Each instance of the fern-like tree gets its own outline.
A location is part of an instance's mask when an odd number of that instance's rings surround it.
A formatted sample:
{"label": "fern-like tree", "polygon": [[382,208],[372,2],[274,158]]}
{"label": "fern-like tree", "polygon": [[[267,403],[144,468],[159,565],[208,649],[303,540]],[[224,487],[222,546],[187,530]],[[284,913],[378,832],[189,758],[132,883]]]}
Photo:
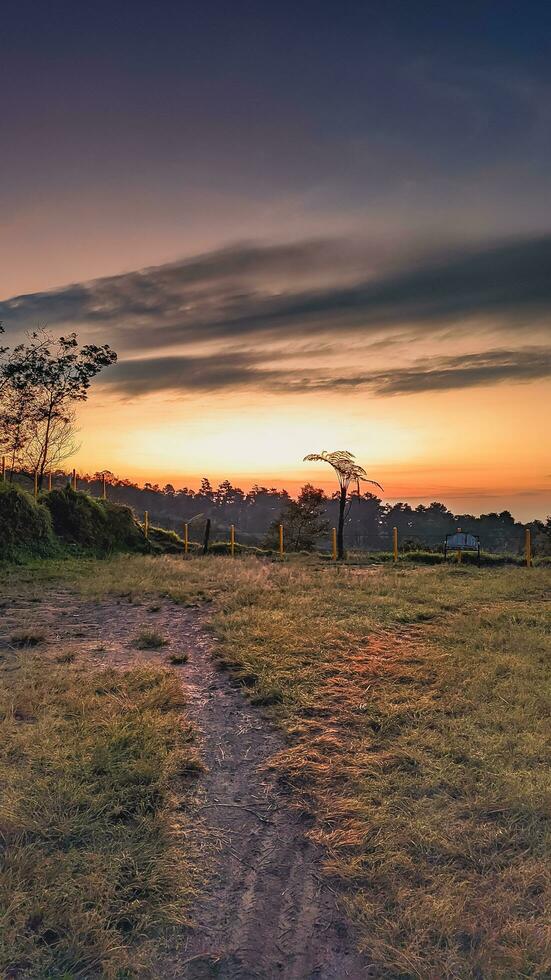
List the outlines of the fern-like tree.
{"label": "fern-like tree", "polygon": [[374,485],[383,490],[380,484],[368,478],[365,469],[355,461],[355,456],[348,451],[340,451],[328,452],[324,451],[319,454],[315,453],[306,455],[303,461],[322,462],[328,463],[336,473],[339,485],[339,514],[337,534],[337,553],[340,560],[344,559],[344,526],[347,510],[347,504],[350,486],[355,485],[359,496],[360,488],[360,481]]}

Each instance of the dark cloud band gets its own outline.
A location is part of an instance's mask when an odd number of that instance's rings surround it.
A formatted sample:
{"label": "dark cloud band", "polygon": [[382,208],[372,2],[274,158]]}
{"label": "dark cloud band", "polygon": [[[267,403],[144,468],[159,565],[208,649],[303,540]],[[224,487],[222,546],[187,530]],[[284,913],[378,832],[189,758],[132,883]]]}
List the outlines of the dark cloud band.
{"label": "dark cloud band", "polygon": [[[0,304],[0,318],[15,334],[44,323],[53,330],[77,327],[111,342],[123,356],[105,382],[131,397],[158,390],[189,391],[252,387],[275,391],[368,390],[382,396],[539,379],[550,375],[550,349],[534,346],[536,331],[541,335],[551,324],[551,236],[451,250],[389,268],[388,255],[378,263],[372,249],[329,241],[267,246],[249,245],[220,250],[186,261],[9,299]],[[313,349],[347,340],[364,344],[364,351],[350,353],[350,361],[370,363],[366,343],[371,337],[371,347],[394,343],[399,336],[424,337],[450,331],[464,341],[486,328],[519,336],[519,350],[503,349],[400,365],[390,372],[351,369],[333,377],[304,354],[295,360],[305,368],[291,369],[285,364],[298,340]],[[199,343],[214,353],[192,356]],[[170,346],[179,351],[176,357],[165,356]],[[274,339],[280,350],[274,354]]]}
{"label": "dark cloud band", "polygon": [[264,356],[249,352],[200,357],[147,358],[121,362],[105,376],[105,382],[128,397],[160,391],[172,391],[182,393],[200,391],[221,391],[238,388],[256,388],[283,393],[366,390],[378,395],[389,396],[481,386],[505,382],[521,383],[551,377],[551,350],[540,347],[531,347],[518,350],[495,350],[458,357],[437,357],[419,362],[407,368],[399,368],[391,372],[370,372],[329,377],[323,370],[307,372],[280,367],[272,369],[260,366]]}
{"label": "dark cloud band", "polygon": [[[551,318],[551,236],[501,243],[483,248],[471,246],[415,262],[409,267],[377,272],[372,258],[342,254],[336,243],[309,242],[285,246],[237,247],[183,262],[73,285],[57,290],[16,297],[0,303],[0,317],[8,326],[31,327],[45,321],[51,328],[68,324],[108,328],[125,350],[141,350],[208,340],[239,340],[273,336],[288,338],[301,333],[348,331],[369,334],[374,331],[408,327],[425,334],[465,321],[490,322],[493,328],[504,329],[548,325]],[[354,270],[351,282],[347,267]]]}

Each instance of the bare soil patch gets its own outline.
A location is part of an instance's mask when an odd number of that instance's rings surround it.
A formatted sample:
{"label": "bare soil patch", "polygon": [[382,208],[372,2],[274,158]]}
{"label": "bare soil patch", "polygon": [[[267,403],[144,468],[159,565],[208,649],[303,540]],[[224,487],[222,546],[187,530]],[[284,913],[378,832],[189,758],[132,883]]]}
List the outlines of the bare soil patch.
{"label": "bare soil patch", "polygon": [[[194,911],[194,924],[162,967],[162,976],[192,980],[244,980],[280,978],[287,980],[358,980],[371,975],[369,965],[362,961],[330,886],[320,876],[321,852],[306,836],[308,821],[292,805],[285,787],[265,765],[286,747],[281,734],[246,698],[225,672],[218,670],[212,655],[214,647],[202,609],[182,607],[166,600],[145,602],[111,598],[96,602],[85,601],[68,591],[46,591],[40,601],[18,598],[3,609],[0,624],[0,656],[9,659],[13,646],[12,638],[24,629],[36,636],[45,635],[32,649],[43,652],[45,663],[70,650],[76,664],[87,658],[96,665],[125,667],[135,663],[161,663],[178,672],[187,696],[187,714],[198,732],[200,749],[207,771],[200,777],[194,805],[212,862],[212,872]],[[143,646],[145,632],[160,639],[156,646]]]}

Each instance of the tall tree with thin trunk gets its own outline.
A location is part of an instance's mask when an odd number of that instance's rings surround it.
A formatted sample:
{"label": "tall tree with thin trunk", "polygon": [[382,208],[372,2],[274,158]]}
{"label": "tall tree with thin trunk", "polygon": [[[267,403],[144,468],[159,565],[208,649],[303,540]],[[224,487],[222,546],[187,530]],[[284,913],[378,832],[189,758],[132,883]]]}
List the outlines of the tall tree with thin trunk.
{"label": "tall tree with thin trunk", "polygon": [[21,452],[20,457],[23,468],[32,474],[37,473],[39,482],[42,483],[43,474],[53,470],[77,452],[80,447],[75,441],[76,424],[74,412],[67,410],[63,417],[53,417],[47,429],[42,419],[31,419],[27,427],[27,437]]}
{"label": "tall tree with thin trunk", "polygon": [[339,514],[337,534],[337,553],[340,560],[344,559],[344,527],[349,490],[351,484],[355,484],[359,496],[360,488],[360,481],[374,485],[383,490],[380,484],[368,478],[365,469],[355,461],[355,456],[348,451],[340,451],[328,452],[324,451],[319,454],[308,454],[303,461],[322,462],[328,463],[336,473],[339,485]]}
{"label": "tall tree with thin trunk", "polygon": [[11,482],[15,469],[23,465],[22,456],[29,439],[29,427],[34,405],[34,397],[32,391],[28,389],[16,390],[6,383],[2,389],[0,397],[0,453],[7,458],[7,466]]}

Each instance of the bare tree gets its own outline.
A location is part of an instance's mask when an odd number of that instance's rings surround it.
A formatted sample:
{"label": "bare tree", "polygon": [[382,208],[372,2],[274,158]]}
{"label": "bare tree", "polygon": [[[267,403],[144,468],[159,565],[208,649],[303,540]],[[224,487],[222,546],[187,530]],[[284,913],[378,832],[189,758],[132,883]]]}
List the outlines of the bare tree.
{"label": "bare tree", "polygon": [[32,473],[43,474],[51,471],[65,460],[75,454],[80,447],[75,440],[75,413],[68,409],[63,417],[55,416],[51,420],[48,429],[44,424],[43,418],[33,419],[27,424],[25,441],[20,453],[20,460],[25,469]]}
{"label": "bare tree", "polygon": [[364,468],[355,462],[355,456],[348,451],[339,451],[329,452],[323,451],[319,454],[309,454],[304,457],[304,461],[323,462],[328,463],[336,472],[339,485],[339,515],[337,537],[337,548],[338,558],[342,560],[344,556],[344,526],[349,489],[351,484],[355,484],[359,495],[360,490],[359,486],[361,481],[374,485],[383,490],[380,484],[368,478]]}

